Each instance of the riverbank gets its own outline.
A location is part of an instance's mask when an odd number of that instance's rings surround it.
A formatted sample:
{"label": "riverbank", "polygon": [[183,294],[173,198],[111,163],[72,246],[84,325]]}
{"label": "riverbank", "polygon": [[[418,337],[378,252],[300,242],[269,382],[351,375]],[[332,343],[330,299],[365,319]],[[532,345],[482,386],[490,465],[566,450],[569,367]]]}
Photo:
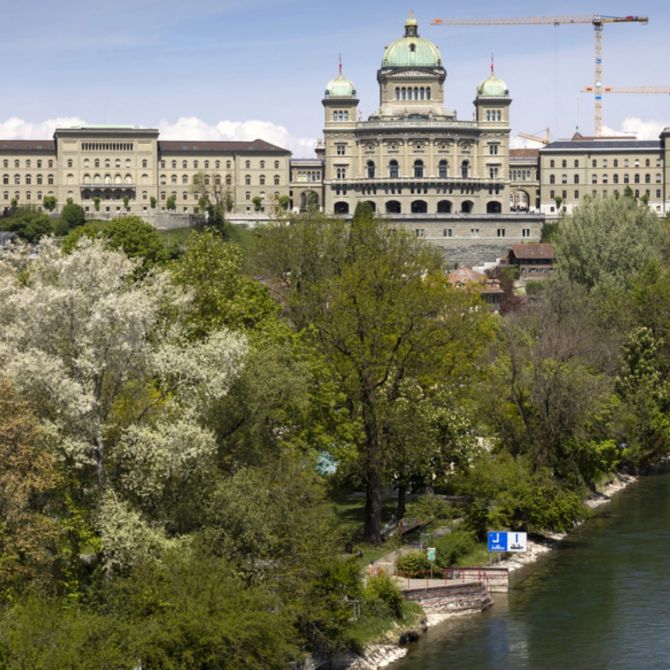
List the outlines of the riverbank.
{"label": "riverbank", "polygon": [[[368,645],[363,656],[352,659],[351,664],[346,666],[347,670],[379,670],[387,667],[404,657],[408,651],[406,647],[401,645],[407,641],[400,641],[395,645],[386,640],[383,644]],[[506,568],[512,572],[535,562],[544,554],[558,547],[569,533],[551,533],[528,540],[528,551],[524,554],[516,554],[496,564],[497,567]],[[611,501],[612,497],[637,481],[638,477],[625,474],[617,474],[612,480],[603,485],[599,492],[586,499],[585,504],[589,509],[594,510]],[[471,612],[427,612],[423,632],[450,619],[471,615]]]}

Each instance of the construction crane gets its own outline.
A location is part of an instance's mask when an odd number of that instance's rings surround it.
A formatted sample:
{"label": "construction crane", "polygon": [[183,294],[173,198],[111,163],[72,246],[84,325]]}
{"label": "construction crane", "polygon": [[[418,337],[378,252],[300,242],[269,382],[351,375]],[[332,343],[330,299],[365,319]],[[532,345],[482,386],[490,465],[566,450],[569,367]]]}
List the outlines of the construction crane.
{"label": "construction crane", "polygon": [[519,132],[518,135],[519,137],[546,145],[550,143],[550,128],[544,129],[544,138],[536,133],[534,134]]}
{"label": "construction crane", "polygon": [[436,19],[430,24],[437,26],[455,26],[522,25],[546,25],[589,24],[593,25],[595,42],[594,81],[593,89],[595,118],[594,127],[596,136],[602,135],[602,96],[603,92],[602,81],[602,34],[605,24],[612,23],[633,23],[648,24],[648,16],[626,16],[622,17],[599,15],[566,15],[564,16],[546,16],[516,17],[481,19]]}
{"label": "construction crane", "polygon": [[[607,94],[630,94],[634,95],[655,94],[661,94],[670,95],[670,86],[648,86],[626,87],[620,87],[602,86],[602,93]],[[594,87],[590,86],[585,86],[580,92],[590,93],[594,91]]]}

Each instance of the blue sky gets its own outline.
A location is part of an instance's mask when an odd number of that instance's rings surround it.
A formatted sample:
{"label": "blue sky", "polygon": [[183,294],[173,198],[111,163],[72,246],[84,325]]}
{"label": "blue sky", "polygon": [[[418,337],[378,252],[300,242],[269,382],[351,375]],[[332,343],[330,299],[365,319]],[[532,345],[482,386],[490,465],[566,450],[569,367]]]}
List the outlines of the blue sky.
{"label": "blue sky", "polygon": [[[604,30],[604,83],[612,85],[670,85],[668,36],[670,32],[670,6],[658,0],[627,2],[613,0],[600,7],[572,1],[557,3],[524,1],[499,4],[478,1],[451,3],[428,0],[356,2],[349,0],[326,2],[299,0],[200,0],[190,3],[171,0],[117,0],[113,2],[70,0],[63,2],[0,0],[4,36],[0,44],[3,86],[0,102],[0,137],[48,136],[54,124],[72,122],[135,124],[161,128],[164,137],[245,137],[263,132],[270,141],[285,142],[297,153],[308,154],[311,140],[322,133],[321,97],[327,81],[337,73],[338,52],[343,54],[345,73],[356,83],[364,116],[375,110],[378,100],[376,73],[385,45],[400,35],[409,9],[415,10],[422,35],[439,44],[447,71],[447,106],[457,110],[460,118],[471,119],[475,85],[487,75],[490,52],[495,53],[496,71],[508,84],[513,98],[512,131],[534,132],[549,126],[556,137],[569,135],[578,123],[585,134],[593,130],[593,100],[578,90],[593,79],[593,30],[590,25],[533,27],[439,28],[428,25],[435,16],[470,17],[603,13],[612,15],[647,14],[650,25],[609,25]],[[613,129],[630,128],[653,134],[659,126],[670,125],[670,96],[608,96],[605,101],[605,125]]]}

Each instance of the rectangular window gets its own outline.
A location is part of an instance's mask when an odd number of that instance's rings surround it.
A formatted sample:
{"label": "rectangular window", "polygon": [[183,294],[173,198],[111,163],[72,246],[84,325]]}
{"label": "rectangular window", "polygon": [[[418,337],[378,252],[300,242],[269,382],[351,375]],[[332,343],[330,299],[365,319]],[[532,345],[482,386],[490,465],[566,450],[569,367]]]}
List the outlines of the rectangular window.
{"label": "rectangular window", "polygon": [[470,233],[471,237],[479,237],[479,228],[471,228]]}
{"label": "rectangular window", "polygon": [[453,236],[453,232],[451,228],[447,228],[443,229],[443,237],[449,237],[449,238]]}
{"label": "rectangular window", "polygon": [[497,231],[497,237],[501,238],[506,236],[506,229],[504,228],[498,228]]}
{"label": "rectangular window", "polygon": [[336,152],[338,156],[344,156],[346,151],[346,146],[342,144],[338,144],[337,146],[336,144]]}
{"label": "rectangular window", "polygon": [[345,179],[346,177],[346,167],[337,167],[336,170],[336,178],[339,179]]}
{"label": "rectangular window", "polygon": [[522,237],[525,238],[529,238],[530,236],[530,229],[528,228],[523,228],[522,231]]}
{"label": "rectangular window", "polygon": [[498,145],[496,144],[490,144],[489,147],[489,154],[492,155],[498,155]]}
{"label": "rectangular window", "polygon": [[421,228],[417,228],[419,229],[415,229],[415,233],[416,237],[424,237],[425,235],[425,229]]}
{"label": "rectangular window", "polygon": [[576,200],[579,199],[579,192],[580,191],[576,190],[574,192],[574,197]]}

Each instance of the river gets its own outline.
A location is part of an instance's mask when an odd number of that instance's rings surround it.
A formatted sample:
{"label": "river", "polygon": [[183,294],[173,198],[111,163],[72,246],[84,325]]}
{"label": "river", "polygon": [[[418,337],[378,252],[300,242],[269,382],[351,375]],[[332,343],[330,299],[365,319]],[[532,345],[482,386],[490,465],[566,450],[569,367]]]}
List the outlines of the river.
{"label": "river", "polygon": [[595,516],[570,536],[562,548],[544,555],[538,562],[513,574],[510,592],[505,596],[495,595],[495,605],[483,614],[450,620],[430,630],[391,670],[601,670],[670,669],[670,472],[642,478],[596,512]]}

